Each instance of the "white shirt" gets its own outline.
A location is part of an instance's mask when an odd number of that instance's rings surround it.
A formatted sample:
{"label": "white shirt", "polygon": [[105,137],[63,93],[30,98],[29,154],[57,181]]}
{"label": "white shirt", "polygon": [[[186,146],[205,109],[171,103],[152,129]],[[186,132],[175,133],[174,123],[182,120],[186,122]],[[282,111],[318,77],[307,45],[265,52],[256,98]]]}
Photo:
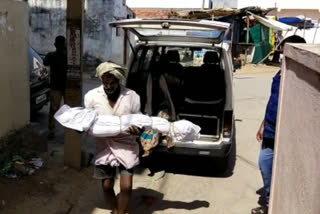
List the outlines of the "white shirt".
{"label": "white shirt", "polygon": [[[96,151],[97,152],[95,164],[98,165],[107,165],[116,166],[123,165],[125,168],[129,169],[135,166],[139,163],[139,147],[136,141],[134,136],[127,134],[121,134],[115,137],[97,138]],[[104,90],[103,85],[99,87],[91,90],[85,95],[84,102],[86,108],[94,110],[100,115],[113,115],[118,116],[130,114],[135,114],[140,113],[140,98],[138,94],[134,91],[126,88],[124,86],[120,86],[121,88],[120,94],[113,108],[110,106],[107,95]]]}
{"label": "white shirt", "polygon": [[119,97],[116,103],[113,108],[110,106],[107,95],[104,90],[103,85],[101,85],[101,86],[91,90],[85,95],[84,100],[84,104],[86,108],[95,110],[100,115],[112,115],[119,116],[129,114],[133,114],[140,113],[140,98],[138,94],[134,91],[124,87],[120,85],[121,89]]}

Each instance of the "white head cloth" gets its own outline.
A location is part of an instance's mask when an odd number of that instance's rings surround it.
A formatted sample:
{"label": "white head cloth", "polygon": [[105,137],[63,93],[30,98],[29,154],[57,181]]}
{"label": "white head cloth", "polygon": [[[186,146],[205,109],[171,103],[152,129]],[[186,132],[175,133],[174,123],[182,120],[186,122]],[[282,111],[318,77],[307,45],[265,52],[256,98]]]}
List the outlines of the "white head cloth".
{"label": "white head cloth", "polygon": [[126,79],[126,69],[119,65],[112,62],[102,62],[96,69],[96,76],[97,76],[101,79],[104,73],[109,73],[113,75],[118,79],[121,80]]}

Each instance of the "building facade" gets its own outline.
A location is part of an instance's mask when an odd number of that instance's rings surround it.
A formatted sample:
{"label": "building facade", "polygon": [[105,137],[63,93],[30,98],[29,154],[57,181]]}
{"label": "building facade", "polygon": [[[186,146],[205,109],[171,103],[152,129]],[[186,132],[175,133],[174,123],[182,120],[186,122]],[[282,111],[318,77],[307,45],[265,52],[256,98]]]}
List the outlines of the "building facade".
{"label": "building facade", "polygon": [[[121,30],[120,32],[110,28],[108,23],[112,21],[134,17],[134,14],[132,10],[126,6],[125,1],[109,0],[85,0],[83,23],[84,23],[83,46],[84,65],[85,71],[92,72],[91,70],[102,61],[111,60],[116,62],[122,64],[124,59],[123,52],[124,38],[124,34]],[[66,35],[66,16],[67,0],[28,0],[30,11],[30,45],[42,55],[54,50],[54,40],[57,35]]]}

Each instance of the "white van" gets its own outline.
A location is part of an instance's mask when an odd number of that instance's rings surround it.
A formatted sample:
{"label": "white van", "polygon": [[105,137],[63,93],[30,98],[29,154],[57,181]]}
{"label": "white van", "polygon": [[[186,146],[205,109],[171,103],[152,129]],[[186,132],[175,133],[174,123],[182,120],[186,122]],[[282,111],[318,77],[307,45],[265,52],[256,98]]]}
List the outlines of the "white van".
{"label": "white van", "polygon": [[156,115],[161,111],[169,112],[171,120],[187,119],[201,127],[201,139],[191,142],[174,142],[175,145],[173,149],[168,150],[164,141],[153,152],[188,155],[193,156],[205,156],[223,160],[219,163],[223,169],[227,165],[234,142],[233,87],[233,66],[230,52],[227,49],[228,45],[223,42],[224,36],[229,29],[229,23],[204,20],[195,21],[187,20],[163,20],[127,19],[110,23],[110,26],[127,30],[135,34],[138,40],[136,45],[132,48],[133,52],[128,69],[127,87],[136,91],[141,96],[141,112],[151,115]]}

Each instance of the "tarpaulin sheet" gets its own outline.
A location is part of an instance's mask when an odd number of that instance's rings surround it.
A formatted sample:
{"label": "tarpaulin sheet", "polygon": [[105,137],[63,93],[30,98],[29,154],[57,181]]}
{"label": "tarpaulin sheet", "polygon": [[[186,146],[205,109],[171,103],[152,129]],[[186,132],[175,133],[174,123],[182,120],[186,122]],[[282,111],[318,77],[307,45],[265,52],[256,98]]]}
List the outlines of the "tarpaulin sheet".
{"label": "tarpaulin sheet", "polygon": [[260,16],[254,14],[248,11],[249,14],[251,15],[258,21],[262,24],[268,27],[278,31],[287,31],[294,30],[297,28],[280,22],[275,20],[269,20]]}

